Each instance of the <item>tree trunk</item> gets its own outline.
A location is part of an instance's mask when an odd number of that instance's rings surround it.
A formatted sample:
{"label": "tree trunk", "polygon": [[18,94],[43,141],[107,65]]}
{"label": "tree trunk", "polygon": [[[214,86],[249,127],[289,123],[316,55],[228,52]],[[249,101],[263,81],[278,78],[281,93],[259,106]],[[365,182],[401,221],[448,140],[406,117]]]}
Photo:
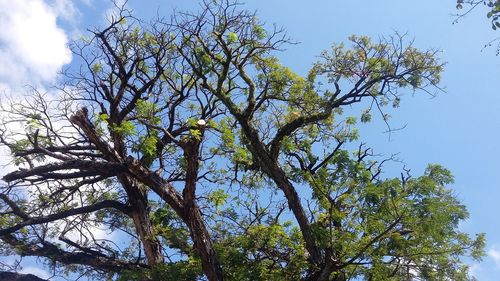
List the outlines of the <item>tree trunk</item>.
{"label": "tree trunk", "polygon": [[277,162],[271,158],[269,154],[260,140],[257,132],[254,128],[250,126],[246,120],[239,118],[240,123],[243,131],[250,142],[250,149],[256,161],[259,161],[258,165],[266,175],[270,177],[283,192],[287,200],[289,207],[292,211],[298,223],[304,239],[306,248],[310,256],[310,260],[316,265],[322,264],[323,258],[321,251],[317,245],[309,221],[300,201],[300,197],[293,186],[288,179],[285,173],[279,166]]}
{"label": "tree trunk", "polygon": [[189,225],[190,233],[192,239],[194,243],[194,246],[200,256],[202,263],[202,267],[205,274],[210,281],[220,281],[224,280],[223,276],[223,272],[218,260],[209,234],[204,224],[202,216],[196,203],[194,206],[190,207],[186,206],[186,218]]}
{"label": "tree trunk", "polygon": [[[218,260],[209,234],[204,222],[202,215],[196,202],[196,186],[198,175],[199,164],[198,159],[200,143],[201,139],[197,139],[193,137],[192,139],[186,139],[180,143],[184,151],[184,156],[187,161],[186,178],[186,182],[183,194],[185,217],[184,221],[189,227],[191,237],[194,243],[195,248],[200,256],[202,263],[202,267],[205,274],[210,281],[223,281],[223,272]],[[202,127],[200,130],[203,133]]]}
{"label": "tree trunk", "polygon": [[160,242],[157,238],[149,215],[149,208],[146,194],[141,191],[135,180],[131,180],[126,176],[120,176],[119,178],[127,192],[129,203],[131,207],[131,216],[135,227],[143,246],[146,257],[148,261],[148,265],[152,266],[163,263],[164,259]]}

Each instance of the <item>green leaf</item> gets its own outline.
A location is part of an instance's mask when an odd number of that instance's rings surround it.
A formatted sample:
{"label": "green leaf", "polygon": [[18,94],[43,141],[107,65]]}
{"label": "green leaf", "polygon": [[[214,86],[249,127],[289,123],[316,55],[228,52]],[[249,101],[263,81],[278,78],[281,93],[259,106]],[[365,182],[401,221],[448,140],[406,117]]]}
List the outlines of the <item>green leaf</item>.
{"label": "green leaf", "polygon": [[238,35],[235,33],[233,32],[229,32],[227,36],[227,40],[228,44],[232,44],[237,42],[238,40]]}
{"label": "green leaf", "polygon": [[260,40],[262,40],[266,38],[267,36],[265,29],[261,26],[256,24],[256,25],[253,26],[253,31],[256,37]]}
{"label": "green leaf", "polygon": [[213,191],[208,195],[208,200],[214,203],[216,210],[220,210],[219,209],[222,205],[226,203],[226,202],[229,197],[229,193],[228,195],[223,189],[217,189]]}
{"label": "green leaf", "polygon": [[92,71],[97,74],[98,73],[102,72],[103,68],[101,63],[96,63],[92,65]]}
{"label": "green leaf", "polygon": [[355,125],[356,123],[356,117],[349,116],[351,117],[346,117],[346,120],[345,121],[347,125]]}
{"label": "green leaf", "polygon": [[135,126],[132,121],[127,120],[125,121],[121,121],[123,122],[119,125],[112,124],[110,127],[111,131],[118,134],[122,136],[129,136],[136,135],[137,133],[135,129]]}
{"label": "green leaf", "polygon": [[362,123],[366,123],[370,122],[372,118],[371,113],[369,109],[368,109],[364,111],[363,110],[361,117],[361,121]]}

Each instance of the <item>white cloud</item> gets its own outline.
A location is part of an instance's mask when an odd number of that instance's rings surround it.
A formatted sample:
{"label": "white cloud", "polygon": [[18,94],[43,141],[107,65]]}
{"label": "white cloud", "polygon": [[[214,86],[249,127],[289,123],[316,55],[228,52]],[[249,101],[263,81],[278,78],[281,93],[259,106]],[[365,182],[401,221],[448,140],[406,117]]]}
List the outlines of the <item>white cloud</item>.
{"label": "white cloud", "polygon": [[476,263],[475,263],[469,266],[469,275],[476,278],[478,277],[478,273],[481,271],[481,267],[480,264]]}
{"label": "white cloud", "polygon": [[[3,146],[0,146],[0,177],[1,177],[7,174],[16,170],[17,170],[17,167],[11,163],[12,153],[11,155],[10,149],[5,146],[1,145]],[[1,181],[0,179],[0,183],[3,183],[2,179]]]}
{"label": "white cloud", "polygon": [[493,260],[497,268],[500,269],[500,249],[497,247],[495,246],[488,250],[487,254],[489,258]]}
{"label": "white cloud", "polygon": [[51,278],[50,277],[51,275],[46,271],[42,269],[36,267],[30,266],[26,266],[28,267],[24,267],[18,272],[25,274],[31,274],[35,275],[40,278],[45,279]]}
{"label": "white cloud", "polygon": [[[80,220],[75,218],[77,217],[73,216],[68,218],[68,222],[55,223],[55,225],[59,224],[59,228],[64,229],[64,237],[65,237],[75,242],[85,243],[92,239],[99,240],[113,240],[118,233],[109,230],[103,225],[87,225],[86,228],[80,228],[81,224]],[[95,219],[94,215],[91,215],[89,219]],[[66,228],[70,229],[66,233]],[[73,219],[75,221],[70,221]]]}
{"label": "white cloud", "polygon": [[76,7],[74,1],[70,0],[53,0],[53,2],[52,6],[55,13],[63,19],[70,22],[74,22],[80,17],[80,13]]}
{"label": "white cloud", "polygon": [[57,25],[57,18],[72,17],[78,12],[70,1],[62,0],[55,0],[52,7],[42,0],[22,0],[16,1],[0,0],[0,56],[0,83],[9,84],[12,88],[27,84],[35,84],[53,81],[61,67],[71,61],[71,53],[68,47],[68,37],[63,29]]}
{"label": "white cloud", "polygon": [[[71,52],[68,47],[68,43],[71,31],[65,30],[57,23],[62,20],[74,26],[81,15],[73,0],[0,0],[0,95],[10,95],[19,92],[26,94],[26,87],[23,91],[21,87],[27,84],[35,86],[42,92],[47,92],[46,99],[56,101],[61,92],[51,90],[45,91],[43,84],[53,82],[62,66],[71,61]],[[9,163],[10,159],[10,152],[8,148],[0,145],[0,177],[18,168]],[[87,234],[97,239],[113,239],[115,234],[97,226],[91,228]],[[22,273],[30,273],[42,278],[50,278],[49,274],[45,271],[36,267],[29,266],[23,268]],[[65,122],[57,121],[53,124],[58,126],[63,134],[74,134]],[[11,134],[24,129],[24,123],[10,124],[8,130]],[[78,242],[79,238],[74,230],[73,232],[68,233],[68,237]],[[93,0],[80,0],[83,4],[90,5]],[[12,98],[21,99],[20,95],[16,95]],[[5,117],[3,112],[0,118]]]}

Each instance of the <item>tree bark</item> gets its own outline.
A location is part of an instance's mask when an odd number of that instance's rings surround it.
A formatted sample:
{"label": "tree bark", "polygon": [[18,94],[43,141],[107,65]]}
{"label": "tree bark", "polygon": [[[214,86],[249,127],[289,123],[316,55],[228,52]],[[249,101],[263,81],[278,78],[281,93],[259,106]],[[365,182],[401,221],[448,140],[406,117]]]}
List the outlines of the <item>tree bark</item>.
{"label": "tree bark", "polygon": [[305,246],[310,256],[311,261],[315,264],[318,265],[322,264],[323,260],[322,254],[316,243],[309,221],[300,201],[300,197],[293,186],[288,179],[285,173],[279,166],[277,162],[273,159],[271,157],[260,140],[257,131],[249,125],[247,121],[240,118],[239,121],[246,136],[250,142],[250,150],[258,162],[259,167],[269,176],[284,193],[288,203],[289,207],[292,211],[299,225],[305,242]]}
{"label": "tree bark", "polygon": [[199,165],[198,159],[200,143],[200,139],[193,138],[181,141],[181,145],[184,150],[184,156],[187,161],[186,178],[186,183],[183,194],[185,213],[185,221],[189,228],[191,237],[194,243],[195,248],[200,256],[202,263],[202,267],[205,274],[210,281],[223,281],[223,272],[220,264],[216,256],[210,236],[206,227],[201,213],[196,203],[196,187]]}
{"label": "tree bark", "polygon": [[113,257],[108,256],[91,254],[83,252],[67,252],[50,243],[46,242],[37,244],[27,244],[23,241],[10,234],[8,234],[0,237],[3,241],[13,247],[20,256],[35,256],[44,257],[54,261],[69,265],[74,264],[86,265],[101,270],[107,270],[113,272],[120,272],[124,270],[135,270],[148,267],[146,264],[134,263],[117,259]]}
{"label": "tree bark", "polygon": [[123,175],[118,177],[120,181],[125,188],[126,189],[130,206],[130,214],[137,232],[142,243],[148,261],[148,265],[153,266],[163,263],[164,261],[161,244],[156,236],[149,214],[148,200],[145,192],[141,192],[140,188],[135,180],[132,180]]}

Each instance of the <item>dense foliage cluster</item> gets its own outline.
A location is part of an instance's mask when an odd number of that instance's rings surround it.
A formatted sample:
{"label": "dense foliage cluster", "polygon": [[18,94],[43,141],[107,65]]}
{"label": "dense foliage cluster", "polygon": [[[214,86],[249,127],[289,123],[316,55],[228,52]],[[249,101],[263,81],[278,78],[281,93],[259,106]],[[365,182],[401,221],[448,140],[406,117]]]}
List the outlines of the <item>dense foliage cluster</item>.
{"label": "dense foliage cluster", "polygon": [[[54,100],[36,91],[25,100],[13,100],[3,103],[0,142],[11,151],[17,170],[2,176],[6,183],[0,187],[0,254],[43,257],[58,272],[75,272],[100,279],[105,277],[129,280],[469,280],[467,266],[460,260],[463,255],[478,259],[483,255],[483,235],[472,238],[458,230],[458,224],[468,216],[466,209],[446,187],[454,182],[449,171],[438,165],[429,165],[422,176],[412,176],[405,170],[396,178],[382,177],[383,164],[393,159],[377,157],[370,148],[358,140],[357,121],[370,122],[374,113],[388,122],[385,106],[398,107],[404,92],[435,93],[443,68],[434,51],[420,51],[397,35],[375,41],[363,36],[351,36],[349,44],[337,44],[322,53],[305,78],[280,63],[276,53],[290,42],[283,30],[265,25],[235,2],[206,0],[198,13],[178,13],[171,19],[158,18],[149,23],[135,18],[125,9],[105,27],[74,43],[72,48],[82,67],[64,72],[64,83],[58,86],[62,94]],[[348,116],[343,108],[356,103],[365,104],[367,108],[356,116]],[[113,239],[95,235],[100,228],[112,234]]]}

